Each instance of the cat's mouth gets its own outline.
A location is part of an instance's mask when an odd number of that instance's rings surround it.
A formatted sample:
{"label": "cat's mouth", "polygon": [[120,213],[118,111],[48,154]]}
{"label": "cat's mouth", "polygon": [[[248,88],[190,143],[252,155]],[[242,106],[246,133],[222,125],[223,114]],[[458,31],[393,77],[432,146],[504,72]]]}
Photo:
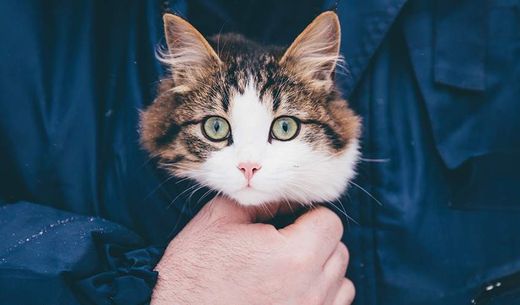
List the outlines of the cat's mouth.
{"label": "cat's mouth", "polygon": [[246,186],[242,188],[245,189],[253,189],[253,187],[250,182],[247,182]]}
{"label": "cat's mouth", "polygon": [[258,190],[258,188],[255,188],[253,181],[249,179],[246,179],[245,183],[243,185],[240,189],[240,191],[245,190],[243,191],[252,190]]}
{"label": "cat's mouth", "polygon": [[254,191],[263,192],[257,188],[256,188],[249,182],[245,184],[246,185],[242,187],[242,188],[237,191],[239,192],[243,191],[245,192]]}

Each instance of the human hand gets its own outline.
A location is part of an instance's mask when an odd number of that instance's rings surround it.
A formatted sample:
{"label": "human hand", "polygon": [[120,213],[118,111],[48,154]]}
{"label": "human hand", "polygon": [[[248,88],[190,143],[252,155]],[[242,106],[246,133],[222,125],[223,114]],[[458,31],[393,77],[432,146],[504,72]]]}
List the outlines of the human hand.
{"label": "human hand", "polygon": [[316,208],[302,215],[292,224],[278,230],[271,225],[252,222],[258,217],[257,212],[240,206],[226,199],[217,197],[205,206],[170,243],[156,269],[160,273],[152,298],[151,305],[190,304],[300,304],[316,305],[320,304],[345,305],[351,304],[355,293],[353,284],[344,277],[348,262],[348,250],[340,240],[343,232],[342,222],[333,212],[323,207]]}

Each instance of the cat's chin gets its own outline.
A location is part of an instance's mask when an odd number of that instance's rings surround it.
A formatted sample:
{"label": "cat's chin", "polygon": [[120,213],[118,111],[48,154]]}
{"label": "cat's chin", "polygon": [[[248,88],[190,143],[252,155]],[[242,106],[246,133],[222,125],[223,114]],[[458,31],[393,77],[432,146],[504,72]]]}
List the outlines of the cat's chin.
{"label": "cat's chin", "polygon": [[278,204],[282,199],[278,198],[271,193],[261,191],[251,188],[246,188],[235,192],[232,194],[228,194],[229,197],[233,199],[238,203],[243,206],[251,207]]}

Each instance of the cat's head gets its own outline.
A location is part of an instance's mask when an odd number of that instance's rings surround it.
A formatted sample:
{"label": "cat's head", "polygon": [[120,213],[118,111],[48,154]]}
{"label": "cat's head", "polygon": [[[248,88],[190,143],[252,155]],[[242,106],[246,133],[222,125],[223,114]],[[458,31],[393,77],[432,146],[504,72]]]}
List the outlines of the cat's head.
{"label": "cat's head", "polygon": [[158,98],[142,113],[140,131],[142,144],[173,176],[190,178],[245,205],[256,205],[287,201],[304,204],[336,200],[346,188],[348,181],[353,177],[355,164],[358,158],[358,141],[360,121],[337,91],[333,79],[334,71],[339,60],[340,28],[337,16],[332,12],[325,12],[316,18],[295,40],[289,48],[264,47],[235,34],[219,35],[207,40],[188,22],[177,16],[166,14],[163,18],[168,49],[161,58],[170,68],[170,77],[161,82]]}

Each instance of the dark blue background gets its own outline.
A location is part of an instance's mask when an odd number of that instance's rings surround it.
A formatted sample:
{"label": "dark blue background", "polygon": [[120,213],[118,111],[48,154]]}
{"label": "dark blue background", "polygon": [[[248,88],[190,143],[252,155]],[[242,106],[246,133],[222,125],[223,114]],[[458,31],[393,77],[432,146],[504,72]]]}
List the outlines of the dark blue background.
{"label": "dark blue background", "polygon": [[[467,304],[488,285],[500,281],[503,285],[480,297],[495,304],[520,304],[520,281],[513,275],[520,271],[520,30],[520,3],[516,0],[423,1],[419,0],[341,0],[336,8],[342,23],[342,50],[349,68],[348,74],[338,74],[338,81],[352,105],[363,118],[363,156],[356,181],[383,204],[379,206],[371,197],[352,185],[342,202],[358,224],[346,223],[345,240],[351,252],[350,275],[357,287],[357,304],[454,304]],[[0,9],[0,203],[0,304],[145,304],[148,300],[157,275],[152,271],[161,254],[161,250],[204,201],[203,192],[181,194],[189,185],[168,179],[138,146],[137,112],[153,100],[156,85],[163,72],[154,55],[155,48],[163,42],[161,16],[165,8],[163,1],[51,1],[1,1]],[[205,34],[236,30],[264,43],[288,44],[319,12],[334,6],[334,1],[226,1],[195,0],[168,2],[168,9],[186,17]]]}

